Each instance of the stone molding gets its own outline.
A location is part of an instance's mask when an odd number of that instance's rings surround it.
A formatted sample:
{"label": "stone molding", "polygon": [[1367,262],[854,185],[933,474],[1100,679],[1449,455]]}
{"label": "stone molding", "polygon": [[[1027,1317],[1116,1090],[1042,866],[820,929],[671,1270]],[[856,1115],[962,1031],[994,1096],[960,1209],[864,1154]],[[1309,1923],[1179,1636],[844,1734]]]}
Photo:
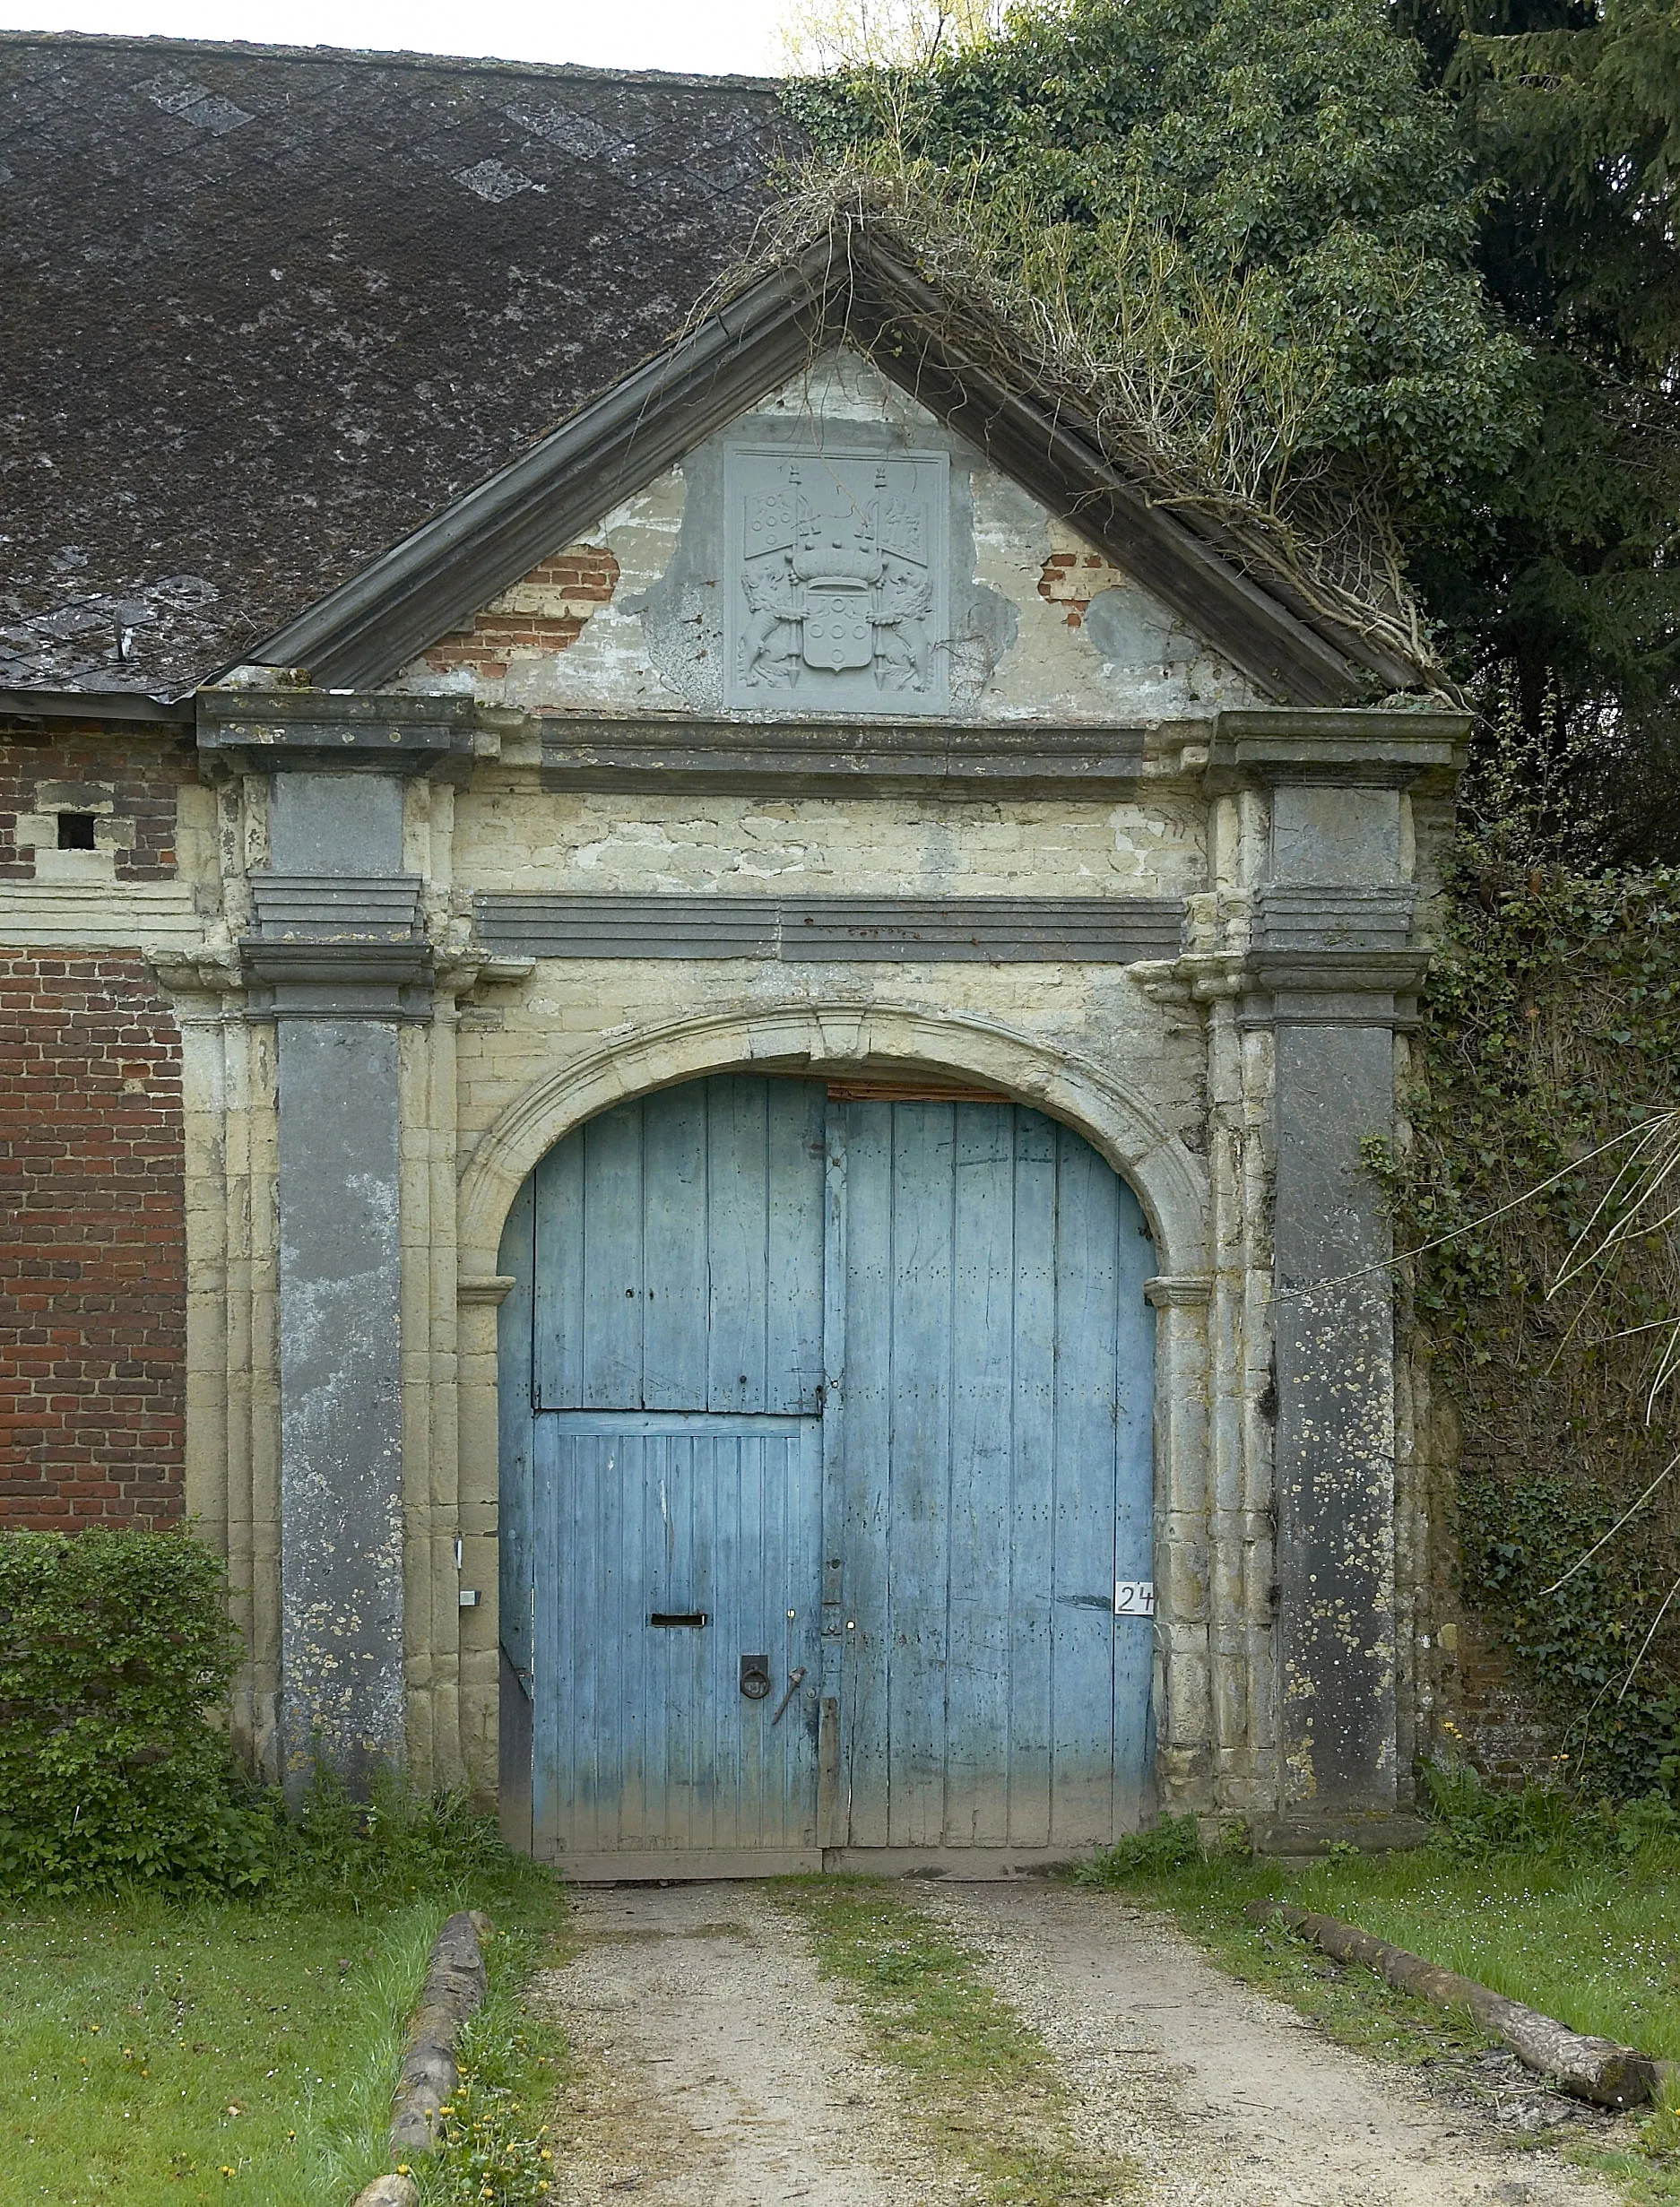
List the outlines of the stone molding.
{"label": "stone molding", "polygon": [[354,942],[417,940],[423,933],[421,905],[423,881],[417,876],[352,876],[321,874],[283,874],[261,870],[247,876],[262,941]]}
{"label": "stone molding", "polygon": [[203,935],[204,922],[196,910],[190,884],[178,881],[38,881],[8,882],[0,887],[0,940],[12,947],[157,948],[161,953],[193,944]]}
{"label": "stone molding", "polygon": [[405,776],[447,771],[458,776],[469,772],[477,749],[477,710],[472,700],[445,696],[394,696],[377,692],[345,693],[278,686],[273,689],[209,688],[198,693],[197,745],[204,766],[264,775],[284,770],[372,772]]}
{"label": "stone molding", "polygon": [[1294,784],[1337,783],[1400,790],[1428,789],[1450,794],[1463,764],[1472,717],[1457,711],[1329,708],[1307,709],[1226,709],[1218,715],[1203,784],[1209,797],[1287,782]]}
{"label": "stone molding", "polygon": [[1422,948],[1390,952],[1321,948],[1282,953],[1261,952],[1247,961],[1251,990],[1237,1017],[1243,1029],[1312,1026],[1411,1029],[1416,1026],[1416,999],[1428,967],[1428,953]]}
{"label": "stone molding", "polygon": [[240,947],[247,991],[245,1017],[252,1021],[299,1018],[316,1020],[369,1020],[424,1025],[433,1017],[433,959],[430,947],[422,941],[271,941],[260,937],[247,938]]}
{"label": "stone molding", "polygon": [[1155,1308],[1204,1308],[1211,1303],[1214,1290],[1214,1279],[1211,1274],[1156,1276],[1144,1283],[1145,1299]]}
{"label": "stone molding", "polygon": [[784,791],[790,794],[925,794],[935,791],[966,797],[1041,796],[1110,800],[1135,795],[1145,776],[1146,733],[1140,727],[1116,724],[985,725],[946,722],[898,724],[801,716],[779,721],[675,715],[544,716],[541,719],[542,785],[555,790],[646,789],[701,793],[718,790]]}
{"label": "stone molding", "polygon": [[1254,904],[1254,942],[1260,953],[1386,953],[1403,950],[1409,945],[1416,894],[1414,885],[1325,885],[1270,883],[1260,887]]}
{"label": "stone molding", "polygon": [[567,958],[768,958],[789,962],[851,961],[1132,964],[1175,952],[1182,936],[1183,904],[1170,898],[1046,897],[905,898],[498,894],[476,898],[479,933],[496,949]]}

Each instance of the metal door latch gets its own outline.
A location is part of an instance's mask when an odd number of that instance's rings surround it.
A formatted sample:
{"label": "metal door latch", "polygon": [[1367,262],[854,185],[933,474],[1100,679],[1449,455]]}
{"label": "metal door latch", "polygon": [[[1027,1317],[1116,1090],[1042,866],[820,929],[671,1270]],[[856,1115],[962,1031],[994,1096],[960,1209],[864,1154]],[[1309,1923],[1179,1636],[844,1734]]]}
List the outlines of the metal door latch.
{"label": "metal door latch", "polygon": [[751,1700],[761,1700],[767,1697],[773,1687],[767,1655],[742,1655],[740,1664],[740,1690],[742,1695]]}
{"label": "metal door latch", "polygon": [[771,1718],[771,1726],[778,1724],[806,1678],[807,1673],[805,1667],[800,1666],[790,1673],[786,1689]]}

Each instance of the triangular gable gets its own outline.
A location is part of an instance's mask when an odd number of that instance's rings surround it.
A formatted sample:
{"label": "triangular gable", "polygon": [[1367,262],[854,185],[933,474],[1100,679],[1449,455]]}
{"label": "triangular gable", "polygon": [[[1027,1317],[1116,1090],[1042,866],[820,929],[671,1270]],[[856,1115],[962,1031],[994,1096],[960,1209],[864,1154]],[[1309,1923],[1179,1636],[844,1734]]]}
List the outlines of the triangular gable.
{"label": "triangular gable", "polygon": [[1090,428],[1032,386],[957,356],[944,333],[940,297],[872,241],[841,256],[829,244],[756,283],[502,470],[481,483],[248,655],[259,663],[308,667],[318,688],[377,688],[526,576],[544,559],[790,377],[822,346],[843,339],[1122,568],[1147,581],[1150,591],[1263,689],[1285,702],[1321,706],[1421,683],[1421,669],[1379,640],[1287,599],[1287,585],[1265,586],[1104,458]]}

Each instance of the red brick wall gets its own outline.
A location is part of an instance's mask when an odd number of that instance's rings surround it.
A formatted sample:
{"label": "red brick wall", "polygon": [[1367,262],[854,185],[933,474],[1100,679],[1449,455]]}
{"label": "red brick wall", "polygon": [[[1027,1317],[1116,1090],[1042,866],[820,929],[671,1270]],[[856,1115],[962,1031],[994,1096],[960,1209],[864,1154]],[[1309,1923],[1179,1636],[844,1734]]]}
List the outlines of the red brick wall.
{"label": "red brick wall", "polygon": [[0,1524],[65,1529],[103,1519],[159,1524],[181,1515],[185,1380],[186,1253],[180,1049],[175,1020],[142,960],[134,953],[0,949]]}
{"label": "red brick wall", "polygon": [[[546,558],[492,605],[478,613],[469,626],[446,635],[421,654],[425,666],[442,673],[463,667],[488,679],[506,676],[512,657],[550,656],[566,649],[580,636],[594,608],[611,602],[619,574],[619,563],[611,550],[578,544]],[[533,610],[519,610],[523,602]]]}
{"label": "red brick wall", "polygon": [[34,812],[36,789],[43,783],[95,784],[111,789],[115,817],[134,824],[134,847],[115,853],[115,871],[118,880],[152,880],[174,878],[178,790],[183,782],[195,778],[195,758],[190,736],[125,740],[120,745],[96,730],[47,723],[8,730],[0,749],[0,879],[32,879],[35,872],[33,851],[18,848],[13,833],[18,814]]}

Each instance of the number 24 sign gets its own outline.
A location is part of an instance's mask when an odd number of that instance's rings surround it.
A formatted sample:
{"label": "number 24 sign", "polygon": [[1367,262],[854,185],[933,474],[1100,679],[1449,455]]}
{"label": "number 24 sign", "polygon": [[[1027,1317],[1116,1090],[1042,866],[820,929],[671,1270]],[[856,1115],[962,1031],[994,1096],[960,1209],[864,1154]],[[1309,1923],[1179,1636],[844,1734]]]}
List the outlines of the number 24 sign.
{"label": "number 24 sign", "polygon": [[1156,1608],[1155,1586],[1151,1581],[1116,1581],[1114,1597],[1114,1614],[1118,1616],[1154,1616]]}

